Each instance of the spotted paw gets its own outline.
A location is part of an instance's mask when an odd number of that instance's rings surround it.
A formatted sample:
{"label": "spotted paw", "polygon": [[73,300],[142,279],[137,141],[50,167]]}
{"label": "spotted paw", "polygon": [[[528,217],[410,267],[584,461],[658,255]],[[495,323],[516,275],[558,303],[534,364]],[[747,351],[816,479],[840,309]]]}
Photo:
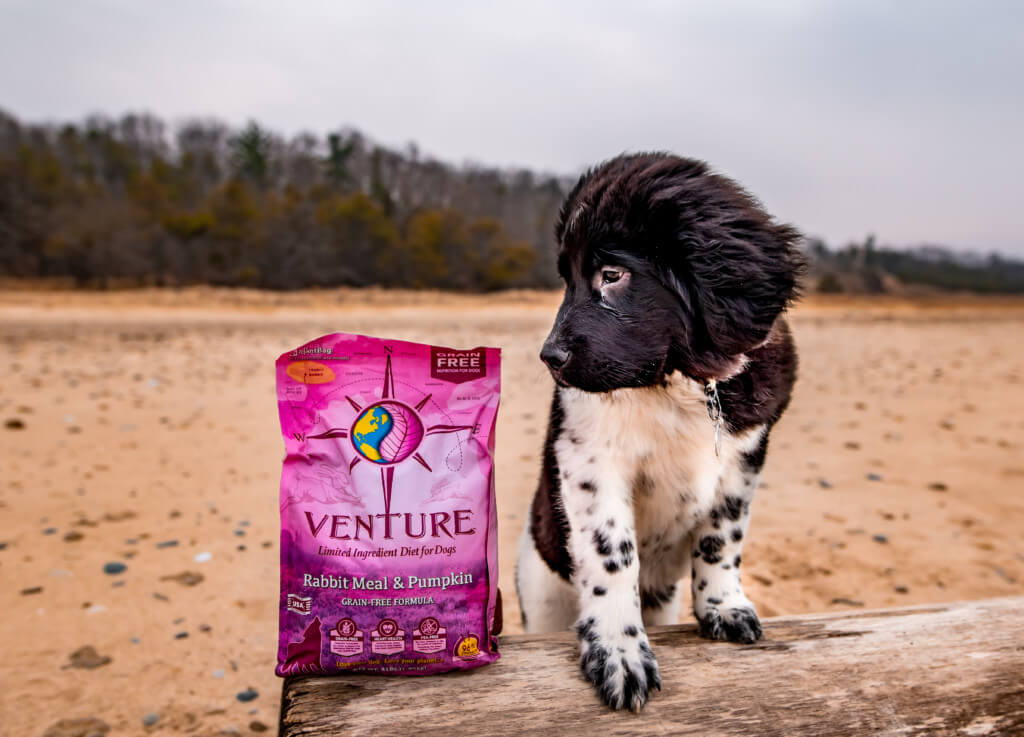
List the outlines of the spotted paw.
{"label": "spotted paw", "polygon": [[762,637],[762,630],[758,616],[752,606],[741,606],[721,609],[716,606],[708,606],[702,615],[698,615],[701,636],[713,640],[726,640],[732,642],[747,644],[754,643]]}
{"label": "spotted paw", "polygon": [[584,675],[595,687],[602,701],[615,710],[624,709],[640,711],[648,700],[650,691],[655,688],[661,690],[661,681],[656,659],[651,649],[645,631],[635,626],[627,626],[620,632],[603,632],[593,616],[577,624],[581,653],[581,669]]}
{"label": "spotted paw", "polygon": [[741,643],[748,645],[761,639],[761,621],[753,607],[746,606],[723,609],[712,606],[707,609],[703,615],[696,618],[700,623],[700,637],[706,638],[710,640],[726,640],[730,642]]}

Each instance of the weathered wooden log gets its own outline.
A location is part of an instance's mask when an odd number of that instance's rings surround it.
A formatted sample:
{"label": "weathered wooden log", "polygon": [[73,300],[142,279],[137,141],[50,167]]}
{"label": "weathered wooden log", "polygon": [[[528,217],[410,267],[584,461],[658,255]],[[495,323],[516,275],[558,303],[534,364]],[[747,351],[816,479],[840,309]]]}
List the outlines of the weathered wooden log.
{"label": "weathered wooden log", "polygon": [[502,637],[502,661],[476,671],[418,678],[372,676],[298,677],[284,682],[280,735],[357,735],[426,737],[430,735],[540,735],[604,737],[615,735],[826,735],[830,737],[880,735],[1024,735],[1024,597],[897,609],[777,618],[764,622],[764,638],[754,646],[702,641],[692,625],[652,628],[651,639],[665,686],[640,714],[613,712],[602,705],[578,671],[575,639],[569,633]]}

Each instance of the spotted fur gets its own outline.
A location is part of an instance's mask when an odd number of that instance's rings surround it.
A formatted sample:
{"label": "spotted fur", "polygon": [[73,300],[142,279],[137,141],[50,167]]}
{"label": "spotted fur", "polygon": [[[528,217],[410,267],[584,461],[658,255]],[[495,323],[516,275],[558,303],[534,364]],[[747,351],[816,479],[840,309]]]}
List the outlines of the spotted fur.
{"label": "spotted fur", "polygon": [[[644,626],[678,622],[681,580],[690,574],[694,609],[704,637],[752,643],[762,635],[755,608],[742,591],[740,568],[753,500],[771,429],[786,407],[795,377],[796,354],[782,312],[794,296],[801,262],[794,229],[774,223],[747,193],[700,162],[659,154],[615,158],[584,176],[567,198],[557,230],[560,271],[566,283],[565,298],[541,355],[556,380],[539,484],[520,546],[516,581],[527,631],[575,629],[580,642],[582,672],[610,707],[640,709],[661,681]],[[716,380],[724,423],[717,449],[705,399],[705,385]]]}

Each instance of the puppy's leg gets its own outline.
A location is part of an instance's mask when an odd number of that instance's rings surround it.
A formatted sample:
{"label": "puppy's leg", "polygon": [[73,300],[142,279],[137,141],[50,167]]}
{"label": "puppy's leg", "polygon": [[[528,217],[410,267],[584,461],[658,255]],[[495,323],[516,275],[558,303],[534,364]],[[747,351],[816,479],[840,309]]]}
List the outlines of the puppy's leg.
{"label": "puppy's leg", "polygon": [[524,632],[540,632],[563,631],[570,628],[576,619],[578,612],[578,598],[572,585],[563,579],[548,566],[539,553],[528,522],[520,539],[516,573],[516,586],[519,597]]}
{"label": "puppy's leg", "polygon": [[708,518],[699,525],[694,536],[692,591],[694,612],[700,624],[701,633],[705,638],[752,644],[761,637],[762,630],[755,608],[743,592],[740,577],[743,540],[747,533],[750,517],[750,507],[757,485],[767,439],[763,438],[759,449],[742,456],[734,468],[727,469],[720,482],[713,507]]}
{"label": "puppy's leg", "polygon": [[681,589],[678,581],[648,592],[641,590],[642,615],[645,626],[677,624],[679,620],[679,616],[681,597]]}
{"label": "puppy's leg", "polygon": [[639,566],[629,485],[616,469],[589,462],[579,468],[560,454],[560,466],[563,470],[562,497],[570,528],[570,546],[574,568],[573,581],[578,595],[580,616],[576,626],[581,652],[581,667],[585,677],[593,683],[601,697],[612,708],[638,710],[646,703],[650,689],[661,685],[657,664],[649,645],[642,618],[638,582]]}
{"label": "puppy's leg", "polygon": [[690,553],[693,543],[692,536],[685,536],[672,548],[663,548],[651,551],[642,561],[640,583],[640,596],[644,622],[646,626],[675,624],[679,623],[679,614],[682,591],[680,579],[691,569],[691,557]]}

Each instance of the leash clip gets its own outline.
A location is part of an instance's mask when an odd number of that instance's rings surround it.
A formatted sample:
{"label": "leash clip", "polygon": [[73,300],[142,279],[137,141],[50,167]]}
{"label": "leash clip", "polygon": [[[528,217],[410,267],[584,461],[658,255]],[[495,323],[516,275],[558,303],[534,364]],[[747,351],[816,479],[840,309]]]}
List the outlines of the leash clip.
{"label": "leash clip", "polygon": [[716,380],[712,379],[707,382],[704,387],[706,408],[713,426],[714,436],[714,445],[716,457],[720,457],[720,440],[722,420],[722,411],[717,386]]}

